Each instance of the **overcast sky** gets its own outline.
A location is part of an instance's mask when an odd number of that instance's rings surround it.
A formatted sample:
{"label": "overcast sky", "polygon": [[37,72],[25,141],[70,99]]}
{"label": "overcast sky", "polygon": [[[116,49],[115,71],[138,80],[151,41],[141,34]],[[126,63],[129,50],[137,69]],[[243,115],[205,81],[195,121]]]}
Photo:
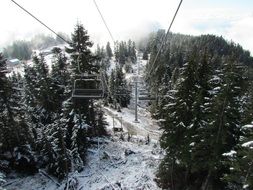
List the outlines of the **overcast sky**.
{"label": "overcast sky", "polygon": [[[227,39],[239,43],[246,49],[250,50],[253,56],[253,0],[184,0],[174,24],[172,28],[172,32],[197,35],[210,33],[211,34],[221,35]],[[152,29],[159,26],[167,30],[171,19],[180,0],[96,0],[108,24],[115,39],[124,39],[144,35]],[[70,34],[73,30],[74,25],[78,21],[82,22],[95,43],[104,43],[111,40],[105,26],[104,26],[92,0],[15,0],[31,12],[56,31],[61,31]],[[0,0],[0,15],[1,27],[0,32],[1,36],[0,41],[0,46],[4,46],[14,40],[19,39],[26,39],[31,37],[37,33],[43,33],[50,34],[50,32],[31,17],[24,12],[9,0]]]}

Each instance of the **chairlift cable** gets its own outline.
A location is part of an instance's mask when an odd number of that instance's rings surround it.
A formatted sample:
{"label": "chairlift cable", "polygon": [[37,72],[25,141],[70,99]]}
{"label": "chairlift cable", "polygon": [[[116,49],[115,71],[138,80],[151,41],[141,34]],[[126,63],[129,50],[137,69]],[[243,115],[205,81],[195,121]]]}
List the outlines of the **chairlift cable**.
{"label": "chairlift cable", "polygon": [[104,24],[113,42],[115,45],[115,41],[110,29],[107,24],[104,18],[102,13],[99,8],[97,2],[96,4],[96,0],[93,0],[94,4],[95,4],[96,8],[97,9]]}
{"label": "chairlift cable", "polygon": [[152,71],[155,65],[155,61],[156,62],[161,51],[163,47],[163,46],[165,43],[170,31],[176,17],[183,1],[184,0],[180,0],[179,4],[174,15],[172,20],[167,31],[165,35],[163,35],[162,42],[162,43],[156,55],[154,60],[151,65],[151,68],[149,72],[152,73]]}
{"label": "chairlift cable", "polygon": [[69,44],[71,43],[60,35],[58,34],[51,28],[39,19],[33,14],[26,9],[15,1],[13,0],[11,0],[12,2],[25,12],[32,17],[42,25],[52,32],[53,33],[58,37],[64,41],[65,42]]}

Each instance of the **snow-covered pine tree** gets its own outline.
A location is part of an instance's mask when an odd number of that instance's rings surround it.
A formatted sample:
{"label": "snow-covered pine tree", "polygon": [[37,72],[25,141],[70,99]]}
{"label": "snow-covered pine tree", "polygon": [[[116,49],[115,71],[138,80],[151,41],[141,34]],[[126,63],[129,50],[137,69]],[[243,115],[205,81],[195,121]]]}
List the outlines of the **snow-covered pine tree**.
{"label": "snow-covered pine tree", "polygon": [[25,145],[34,146],[34,139],[29,121],[29,117],[26,113],[26,107],[24,89],[23,83],[23,79],[19,73],[13,73],[12,77],[11,75],[10,77],[10,81],[12,85],[12,97],[10,100],[10,104],[13,111],[15,115],[15,120],[17,124],[17,128],[16,129],[19,134],[20,138],[20,145],[23,146]]}
{"label": "snow-covered pine tree", "polygon": [[[66,47],[66,52],[70,54],[71,58],[71,62],[72,70],[74,71],[75,75],[76,76],[72,76],[72,81],[74,80],[83,73],[94,74],[98,74],[99,66],[100,65],[95,64],[97,59],[97,57],[93,55],[90,49],[93,45],[91,41],[89,40],[89,36],[87,32],[84,28],[82,24],[78,23],[75,27],[74,32],[72,35],[72,41],[69,48]],[[86,121],[90,126],[93,126],[95,121],[95,115],[93,101],[91,100],[82,100],[81,102],[77,102],[74,106],[74,108],[77,113],[80,112],[85,115],[84,116]],[[82,73],[79,72],[78,65],[78,61],[80,65],[80,69]]]}
{"label": "snow-covered pine tree", "polygon": [[226,183],[221,180],[223,176],[226,176],[230,171],[230,165],[227,158],[222,155],[228,152],[234,151],[239,142],[239,139],[242,134],[240,127],[242,120],[241,114],[242,97],[245,93],[242,87],[244,86],[245,78],[244,78],[241,65],[232,57],[224,60],[221,70],[216,70],[216,78],[218,78],[216,85],[213,89],[213,97],[211,101],[211,112],[209,126],[207,130],[207,135],[205,141],[206,146],[208,146],[209,150],[209,156],[206,161],[208,162],[208,171],[207,176],[203,185],[201,189],[206,189],[210,188],[217,189],[225,189]]}
{"label": "snow-covered pine tree", "polygon": [[[72,165],[73,169],[77,170],[82,169],[86,156],[86,150],[88,146],[88,137],[91,137],[93,132],[97,128],[96,118],[98,114],[95,109],[94,102],[91,100],[83,100],[74,104],[73,104],[68,101],[65,102],[65,117],[67,122],[66,139],[66,144],[67,148],[71,150],[72,160]],[[78,23],[75,27],[74,32],[72,35],[72,41],[69,48],[66,48],[67,53],[69,53],[71,57],[71,65],[75,75],[72,76],[72,80],[77,79],[80,74],[78,70],[77,58],[80,64],[80,69],[82,73],[94,74],[98,74],[99,64],[97,56],[93,55],[90,49],[93,45],[91,41],[89,40],[89,36],[87,32],[84,28],[82,24]]]}
{"label": "snow-covered pine tree", "polygon": [[11,84],[7,77],[6,76],[7,70],[6,61],[3,56],[4,55],[0,54],[0,131],[0,137],[2,146],[1,147],[1,151],[8,151],[13,152],[16,145],[17,146],[19,142],[19,136],[16,130],[15,129],[16,125],[15,127],[16,122],[15,122],[13,110],[11,109],[10,100],[12,90],[11,88]]}
{"label": "snow-covered pine tree", "polygon": [[197,66],[196,74],[196,78],[197,82],[195,86],[197,87],[196,92],[194,100],[192,109],[193,115],[191,122],[191,126],[188,131],[187,136],[190,137],[190,146],[189,150],[191,153],[191,162],[188,186],[192,189],[201,189],[201,187],[205,181],[207,174],[209,164],[208,159],[210,151],[208,145],[205,140],[210,136],[208,129],[210,120],[211,104],[211,100],[212,96],[210,92],[212,88],[210,81],[213,75],[213,69],[211,64],[208,59],[208,54],[205,52],[196,59],[200,60]]}
{"label": "snow-covered pine tree", "polygon": [[122,71],[122,67],[119,65],[117,65],[115,69],[116,70],[112,69],[111,74],[109,80],[109,89],[108,102],[114,105],[115,110],[117,108],[116,104],[118,104],[122,107],[127,107],[130,102],[130,93],[125,77],[124,73]]}
{"label": "snow-covered pine tree", "polygon": [[167,105],[167,110],[163,110],[167,113],[166,116],[165,121],[162,127],[164,131],[160,139],[161,147],[166,150],[166,155],[163,161],[161,162],[157,176],[159,185],[164,188],[183,189],[188,183],[191,165],[191,148],[190,144],[192,141],[191,136],[188,136],[193,124],[192,122],[193,116],[193,108],[197,90],[197,83],[196,72],[197,64],[195,59],[196,58],[192,56],[188,62],[184,64],[180,78],[177,85],[174,100]]}
{"label": "snow-covered pine tree", "polygon": [[52,135],[51,133],[53,142],[52,143],[53,149],[55,153],[55,159],[53,164],[54,166],[53,174],[59,178],[60,179],[64,178],[70,172],[71,166],[71,158],[70,151],[67,149],[65,140],[66,136],[66,122],[64,118],[62,118],[63,115],[61,114],[55,121],[52,125],[51,127],[53,128]]}
{"label": "snow-covered pine tree", "polygon": [[74,125],[72,129],[71,143],[71,147],[72,163],[73,161],[72,166],[74,169],[79,171],[82,170],[85,161],[86,155],[86,150],[88,146],[87,139],[88,141],[87,131],[89,130],[90,126],[86,124],[81,114],[78,115],[76,114],[73,119]]}
{"label": "snow-covered pine tree", "polygon": [[96,126],[94,130],[94,136],[100,136],[98,137],[105,136],[107,135],[107,130],[106,132],[105,126],[109,124],[106,122],[106,118],[105,120],[103,109],[102,111],[101,106],[97,106],[94,108],[98,111],[95,112],[97,112],[96,121]]}
{"label": "snow-covered pine tree", "polygon": [[108,98],[108,102],[112,104],[116,107],[116,95],[115,97],[116,93],[116,86],[115,82],[116,78],[114,68],[113,70],[112,68],[111,73],[109,77],[109,91]]}
{"label": "snow-covered pine tree", "polygon": [[119,44],[119,56],[118,61],[120,65],[121,63],[122,67],[125,63],[127,59],[128,55],[127,46],[126,47],[126,42],[121,41]]}
{"label": "snow-covered pine tree", "polygon": [[136,53],[136,51],[135,42],[129,39],[128,41],[127,48],[127,54],[130,59],[132,63],[136,63],[137,58]]}
{"label": "snow-covered pine tree", "polygon": [[106,54],[109,59],[111,59],[113,55],[112,50],[110,46],[110,44],[111,43],[107,42],[106,47]]}
{"label": "snow-covered pine tree", "polygon": [[243,98],[244,102],[243,100],[242,109],[243,112],[242,117],[243,117],[242,120],[243,120],[242,122],[243,124],[247,124],[251,122],[253,117],[253,81],[249,81],[247,84],[247,91],[244,97]]}
{"label": "snow-covered pine tree", "polygon": [[96,64],[99,65],[100,65],[100,70],[101,68],[100,72],[102,72],[106,73],[106,72],[110,66],[110,59],[106,54],[106,52],[103,46],[101,48],[98,44],[97,46],[97,50],[96,48],[95,54],[97,57]]}
{"label": "snow-covered pine tree", "polygon": [[25,66],[24,71],[24,95],[25,103],[24,101],[26,120],[27,123],[30,127],[30,129],[32,132],[35,143],[36,145],[37,143],[38,138],[41,138],[40,124],[39,107],[37,104],[37,89],[38,91],[36,80],[37,82],[37,79],[36,72],[34,68],[29,66]]}
{"label": "snow-covered pine tree", "polygon": [[115,71],[115,90],[117,103],[119,103],[121,107],[127,107],[130,102],[130,91],[128,89],[127,82],[126,82],[124,73],[122,71],[122,67],[117,65]]}
{"label": "snow-covered pine tree", "polygon": [[1,171],[0,173],[0,190],[6,190],[2,187],[2,183],[3,184],[7,181],[4,180],[5,176]]}
{"label": "snow-covered pine tree", "polygon": [[[47,128],[45,126],[42,130],[42,136],[40,140],[41,149],[40,152],[41,152],[43,156],[42,160],[44,168],[46,166],[47,171],[53,175],[56,170],[56,165],[55,165],[57,157],[56,153],[54,149],[54,145],[53,143],[54,139],[52,135],[52,131],[55,131],[51,128]],[[50,124],[46,126],[49,127],[53,127]]]}
{"label": "snow-covered pine tree", "polygon": [[46,123],[50,123],[53,121],[50,115],[53,112],[57,110],[58,106],[58,105],[54,98],[57,96],[57,92],[53,91],[55,90],[53,86],[52,79],[50,78],[48,66],[46,63],[44,56],[41,54],[39,56],[35,55],[34,54],[33,60],[34,66],[36,73],[36,84],[37,88],[36,89],[37,93],[37,97],[36,98],[39,106],[41,106],[42,110],[43,111],[47,114],[45,120]]}
{"label": "snow-covered pine tree", "polygon": [[53,62],[51,76],[53,93],[54,97],[53,98],[55,102],[56,106],[56,112],[62,112],[61,108],[62,106],[62,102],[66,100],[66,99],[70,97],[70,92],[69,94],[68,89],[70,85],[70,75],[67,64],[67,59],[65,55],[62,51],[61,49],[56,47],[52,50],[53,54]]}
{"label": "snow-covered pine tree", "polygon": [[27,143],[28,137],[30,133],[29,132],[23,117],[22,112],[20,113],[20,109],[19,105],[20,97],[18,94],[18,90],[13,85],[10,80],[6,77],[7,70],[6,65],[6,61],[0,53],[0,112],[0,126],[1,138],[0,136],[2,146],[1,147],[1,151],[10,151],[11,155],[13,152],[15,147],[21,146]]}
{"label": "snow-covered pine tree", "polygon": [[143,53],[143,55],[142,59],[144,60],[148,60],[148,52],[146,48]]}
{"label": "snow-covered pine tree", "polygon": [[20,86],[21,78],[20,76],[14,75],[8,79],[6,76],[6,63],[4,59],[0,53],[0,81],[1,85],[0,90],[1,95],[0,98],[0,107],[1,111],[0,118],[0,141],[1,145],[0,152],[4,153],[8,151],[11,156],[11,160],[7,157],[1,157],[6,160],[13,169],[25,172],[34,172],[36,169],[34,161],[33,153],[31,149],[31,145],[33,144],[33,137],[31,133],[30,127],[27,123],[24,111],[23,100],[22,86]]}
{"label": "snow-covered pine tree", "polygon": [[89,38],[90,38],[87,31],[81,23],[77,23],[71,36],[71,43],[68,45],[71,47],[66,47],[66,52],[70,54],[71,56],[71,61],[72,67],[76,75],[80,74],[78,70],[78,66],[77,59],[79,59],[80,68],[81,72],[86,73],[93,74],[98,73],[98,69],[99,69],[98,65],[95,65],[94,62],[97,59],[96,56],[92,55],[92,53],[90,49],[93,45]]}
{"label": "snow-covered pine tree", "polygon": [[232,190],[242,189],[249,190],[253,188],[253,153],[252,149],[253,145],[253,123],[242,126],[241,130],[243,134],[244,135],[240,137],[240,142],[237,146],[235,151],[231,151],[222,155],[228,160],[227,162],[230,166],[230,171],[228,174],[224,175],[223,179],[227,182],[227,189]]}

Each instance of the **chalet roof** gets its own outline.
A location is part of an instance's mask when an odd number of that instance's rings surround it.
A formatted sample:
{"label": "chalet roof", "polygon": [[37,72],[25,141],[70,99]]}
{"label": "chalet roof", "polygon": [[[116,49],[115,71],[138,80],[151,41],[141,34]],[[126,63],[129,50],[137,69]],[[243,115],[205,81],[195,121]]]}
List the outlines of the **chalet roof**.
{"label": "chalet roof", "polygon": [[17,59],[12,59],[8,61],[11,63],[19,62],[21,60]]}

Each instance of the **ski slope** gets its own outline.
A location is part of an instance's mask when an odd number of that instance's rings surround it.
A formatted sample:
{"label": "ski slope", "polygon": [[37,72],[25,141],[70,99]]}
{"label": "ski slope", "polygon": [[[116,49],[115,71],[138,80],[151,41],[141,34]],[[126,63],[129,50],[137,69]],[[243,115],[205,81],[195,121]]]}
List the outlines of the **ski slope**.
{"label": "ski slope", "polygon": [[[121,189],[125,190],[148,189],[154,190],[159,189],[155,181],[155,173],[164,154],[163,150],[161,150],[158,141],[161,134],[157,121],[151,118],[149,111],[145,107],[146,103],[139,103],[138,110],[138,117],[139,123],[134,123],[135,115],[133,102],[132,100],[129,108],[122,108],[121,113],[109,107],[104,107],[105,117],[108,124],[107,130],[111,135],[110,137],[93,139],[96,143],[89,148],[87,155],[87,160],[83,171],[79,173],[69,173],[69,182],[71,180],[77,190],[116,190]],[[59,182],[56,179],[43,174],[46,172],[41,172],[33,176],[22,176],[15,174],[9,175],[5,184],[5,188],[9,190],[63,190],[66,184],[66,180]],[[123,133],[118,133],[114,134],[113,129],[113,116],[116,116],[122,117]],[[137,64],[133,67],[134,73],[138,72],[141,79],[146,62],[140,59],[140,55],[138,56],[139,68]],[[133,81],[136,74],[126,74],[126,77],[129,82]],[[115,119],[114,125],[120,127],[120,119]],[[50,66],[50,55],[46,57],[47,64]],[[116,65],[111,65],[112,69]],[[148,135],[150,139],[148,141]]]}
{"label": "ski slope", "polygon": [[[83,171],[79,173],[71,173],[69,176],[70,180],[75,182],[76,189],[81,190],[116,190],[120,189],[129,190],[144,189],[159,190],[154,180],[155,178],[155,172],[163,156],[163,152],[158,146],[157,142],[152,141],[147,144],[147,140],[138,136],[134,136],[128,141],[127,135],[123,136],[124,140],[121,139],[120,134],[116,134],[110,138],[103,139],[99,139],[99,145],[93,145],[88,151],[87,162]],[[7,183],[11,184],[4,187],[10,190],[21,190],[19,189],[28,190],[63,190],[67,181],[57,182],[57,179],[52,180],[41,174],[35,174],[37,175],[24,177],[20,176],[12,176],[16,178],[14,179],[7,178]],[[110,133],[110,126],[109,128],[108,127]],[[57,185],[58,182],[60,186]]]}

